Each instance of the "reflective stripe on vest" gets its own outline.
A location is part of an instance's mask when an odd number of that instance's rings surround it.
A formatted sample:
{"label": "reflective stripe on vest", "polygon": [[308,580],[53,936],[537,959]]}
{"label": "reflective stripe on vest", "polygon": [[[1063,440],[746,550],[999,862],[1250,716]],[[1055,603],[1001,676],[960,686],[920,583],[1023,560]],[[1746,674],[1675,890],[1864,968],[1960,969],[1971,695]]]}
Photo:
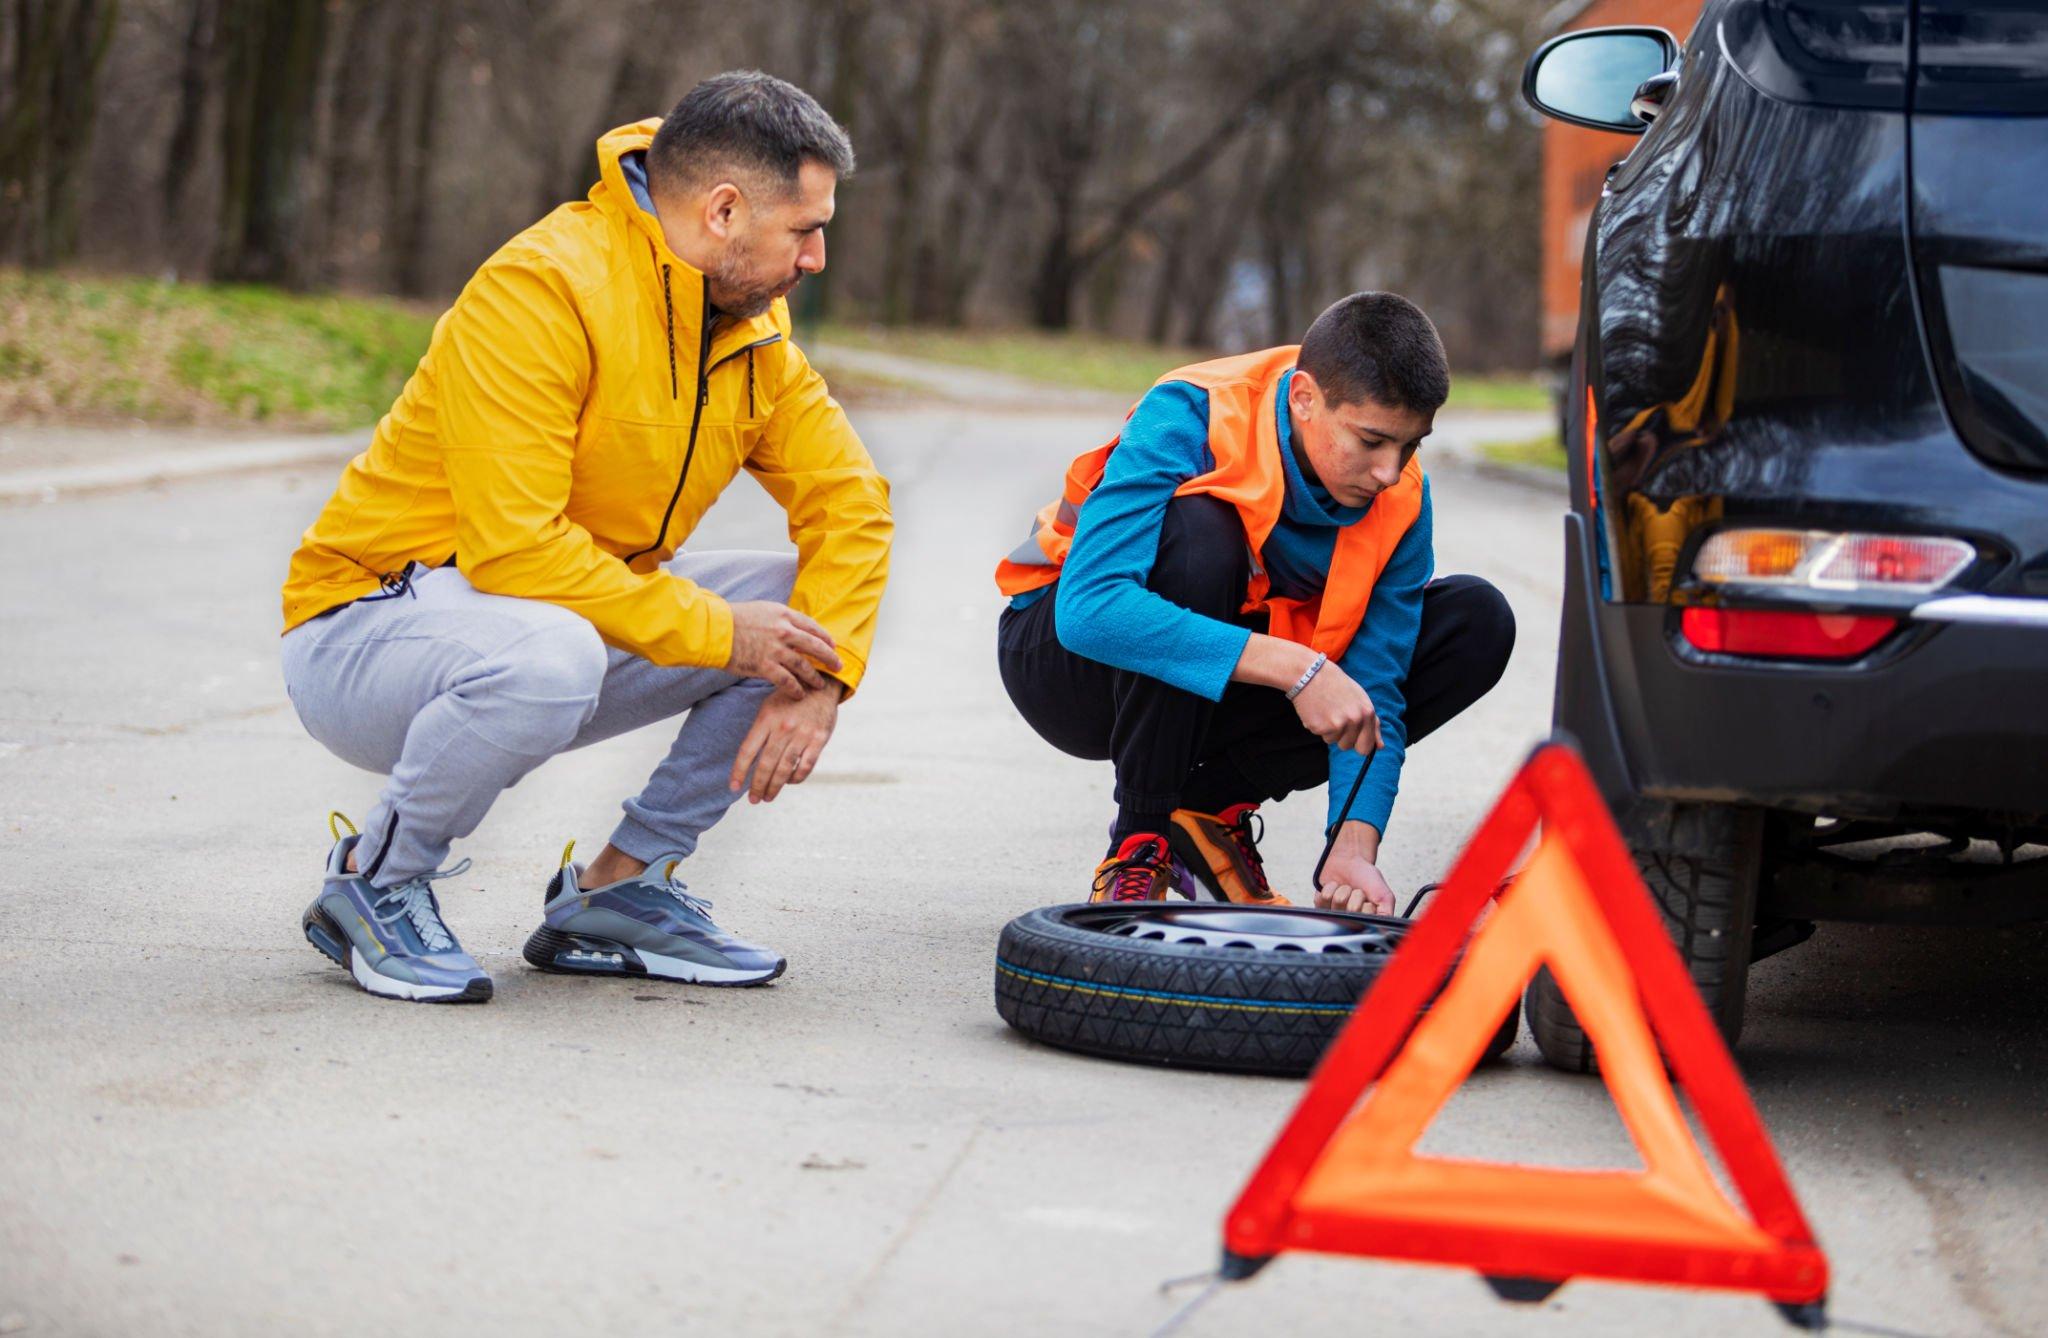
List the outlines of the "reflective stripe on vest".
{"label": "reflective stripe on vest", "polygon": [[[1338,530],[1324,591],[1303,601],[1271,596],[1262,549],[1285,508],[1286,478],[1277,428],[1277,395],[1285,374],[1294,367],[1298,346],[1286,346],[1179,368],[1154,384],[1187,383],[1206,391],[1209,405],[1209,446],[1215,467],[1179,486],[1175,496],[1207,494],[1232,504],[1244,526],[1253,566],[1244,610],[1268,612],[1270,633],[1334,656],[1341,655],[1362,623],[1373,587],[1399,542],[1419,517],[1424,475],[1418,460],[1411,457],[1396,485],[1379,493],[1363,518]],[[1067,472],[1061,497],[1040,510],[1026,539],[996,567],[997,587],[1010,597],[1056,582],[1071,545],[1080,509],[1100,481],[1120,437],[1075,458]]]}

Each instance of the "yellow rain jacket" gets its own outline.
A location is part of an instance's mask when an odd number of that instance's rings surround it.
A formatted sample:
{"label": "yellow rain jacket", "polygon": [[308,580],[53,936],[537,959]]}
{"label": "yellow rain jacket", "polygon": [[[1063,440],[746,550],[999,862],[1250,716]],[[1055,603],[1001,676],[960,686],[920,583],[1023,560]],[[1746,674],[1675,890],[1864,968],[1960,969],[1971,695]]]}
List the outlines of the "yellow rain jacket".
{"label": "yellow rain jacket", "polygon": [[661,569],[742,468],[784,508],[800,564],[791,604],[833,633],[849,689],[864,675],[894,529],[885,482],[818,373],[792,344],[786,303],[750,321],[712,320],[707,278],[671,252],[656,219],[636,204],[619,158],[650,145],[658,120],[613,130],[597,143],[601,177],[585,200],[558,207],[487,260],[436,325],[425,357],[294,553],[283,592],[285,630],[402,579],[410,563],[457,566],[479,591],[548,601],[583,615],[608,643],[662,665],[723,666],[731,654],[732,615],[724,599]]}

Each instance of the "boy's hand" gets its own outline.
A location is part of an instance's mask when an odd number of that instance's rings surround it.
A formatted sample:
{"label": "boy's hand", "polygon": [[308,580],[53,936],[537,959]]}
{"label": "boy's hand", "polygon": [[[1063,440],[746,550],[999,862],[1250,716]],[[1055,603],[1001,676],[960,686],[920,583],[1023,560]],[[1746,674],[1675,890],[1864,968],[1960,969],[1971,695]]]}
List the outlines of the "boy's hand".
{"label": "boy's hand", "polygon": [[1348,819],[1339,832],[1323,870],[1321,884],[1315,890],[1315,905],[1320,908],[1386,915],[1395,914],[1395,895],[1376,865],[1380,832],[1368,823]]}
{"label": "boy's hand", "polygon": [[824,680],[825,685],[794,699],[778,694],[766,697],[749,732],[737,752],[729,780],[729,788],[736,791],[746,785],[751,771],[750,803],[772,802],[787,784],[798,784],[808,778],[833,732],[843,686],[833,680]]}
{"label": "boy's hand", "polygon": [[1318,908],[1384,915],[1395,914],[1395,895],[1375,864],[1356,857],[1346,858],[1334,852],[1325,867],[1321,885],[1316,889],[1315,904]]}
{"label": "boy's hand", "polygon": [[1292,704],[1304,726],[1327,744],[1365,754],[1376,750],[1382,742],[1376,710],[1368,694],[1346,674],[1334,659],[1327,660]]}

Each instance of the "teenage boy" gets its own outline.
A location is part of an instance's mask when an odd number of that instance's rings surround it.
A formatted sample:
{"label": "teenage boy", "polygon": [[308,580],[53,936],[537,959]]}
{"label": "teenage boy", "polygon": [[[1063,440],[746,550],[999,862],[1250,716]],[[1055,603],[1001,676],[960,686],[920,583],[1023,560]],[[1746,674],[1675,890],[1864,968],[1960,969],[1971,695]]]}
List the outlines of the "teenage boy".
{"label": "teenage boy", "polygon": [[[1449,391],[1447,360],[1434,327],[1415,305],[1391,293],[1363,292],[1338,301],[1316,319],[1301,343],[1185,367],[1165,375],[1132,410],[1118,438],[1072,462],[1061,498],[1040,512],[1028,539],[997,567],[998,586],[1011,599],[999,625],[999,665],[1009,695],[1030,726],[1065,753],[1115,764],[1117,813],[1108,851],[1089,888],[1091,901],[1160,900],[1172,889],[1250,905],[1289,905],[1269,883],[1258,849],[1260,803],[1327,783],[1331,824],[1343,823],[1314,899],[1318,906],[1392,913],[1395,898],[1376,864],[1407,748],[1473,703],[1498,681],[1513,645],[1513,614],[1495,587],[1473,575],[1433,579],[1430,488],[1415,453]],[[1362,766],[1369,768],[1351,812],[1339,812]]]}

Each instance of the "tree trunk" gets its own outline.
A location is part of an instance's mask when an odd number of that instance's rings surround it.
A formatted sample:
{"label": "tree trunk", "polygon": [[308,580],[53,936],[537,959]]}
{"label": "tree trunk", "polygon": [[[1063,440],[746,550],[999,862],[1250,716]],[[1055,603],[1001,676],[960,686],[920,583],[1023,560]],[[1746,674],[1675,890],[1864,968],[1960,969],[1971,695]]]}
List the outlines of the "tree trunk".
{"label": "tree trunk", "polygon": [[1261,220],[1262,258],[1265,266],[1268,291],[1268,344],[1277,345],[1289,342],[1288,333],[1296,324],[1294,313],[1294,289],[1291,248],[1287,234],[1288,221],[1269,210]]}
{"label": "tree trunk", "polygon": [[218,0],[193,0],[184,38],[179,66],[177,110],[166,154],[161,196],[168,229],[175,231],[190,182],[197,168],[203,121],[217,67],[218,43]]}
{"label": "tree trunk", "polygon": [[592,146],[599,138],[621,124],[650,117],[665,117],[685,90],[678,87],[676,51],[686,49],[705,14],[690,0],[642,0],[627,13],[625,33],[603,98],[588,132],[572,145],[560,171],[551,174],[538,208],[544,214],[563,202],[583,198],[597,174]]}
{"label": "tree trunk", "polygon": [[913,303],[912,284],[919,257],[924,254],[923,230],[937,96],[949,28],[945,16],[934,10],[926,13],[917,49],[917,63],[910,96],[911,112],[908,141],[904,145],[898,171],[895,205],[884,270],[882,316],[885,324],[900,325],[909,317]]}
{"label": "tree trunk", "polygon": [[291,278],[289,260],[302,210],[301,177],[311,126],[312,103],[326,31],[326,5],[320,0],[227,0],[222,30],[227,42],[226,103],[223,130],[224,185],[220,233],[214,268],[218,276],[236,281],[280,283]]}
{"label": "tree trunk", "polygon": [[1038,328],[1050,331],[1064,331],[1071,327],[1074,290],[1080,276],[1075,262],[1072,243],[1071,206],[1063,201],[1056,203],[1056,221],[1044,243],[1040,260],[1032,286],[1033,322]]}
{"label": "tree trunk", "polygon": [[357,0],[334,66],[335,73],[321,165],[320,218],[314,233],[319,239],[310,281],[318,286],[329,286],[352,279],[373,238],[379,245],[389,226],[386,203],[364,185],[379,180],[378,170],[391,145],[377,135],[379,98],[402,73],[379,61],[376,52],[389,29],[406,22],[391,0]]}
{"label": "tree trunk", "polygon": [[1264,167],[1267,142],[1265,137],[1253,137],[1236,168],[1236,183],[1223,205],[1212,213],[1196,212],[1208,225],[1188,281],[1184,286],[1182,340],[1191,347],[1209,349],[1218,346],[1216,322],[1244,241],[1245,224],[1254,217],[1265,188]]}
{"label": "tree trunk", "polygon": [[287,263],[290,285],[302,289],[326,287],[333,270],[336,202],[347,197],[348,179],[334,172],[338,144],[351,130],[343,112],[345,91],[360,84],[367,73],[355,58],[361,54],[361,33],[370,26],[376,0],[331,0],[330,9],[335,31],[323,47],[309,114],[304,166],[301,171],[302,206],[300,226]]}
{"label": "tree trunk", "polygon": [[[834,0],[830,28],[832,73],[823,105],[856,142],[856,100],[864,84],[868,24],[872,14],[869,0]],[[836,291],[833,271],[829,267],[804,283],[809,292],[809,318],[817,322],[831,319]]]}
{"label": "tree trunk", "polygon": [[376,116],[373,139],[384,181],[382,215],[375,230],[373,246],[386,281],[394,283],[401,260],[394,239],[394,221],[406,207],[410,189],[418,178],[404,148],[411,143],[408,96],[417,84],[406,76],[411,66],[411,54],[421,42],[422,18],[419,5],[404,5],[391,25],[382,66],[383,91]]}
{"label": "tree trunk", "polygon": [[1187,253],[1194,231],[1193,221],[1183,218],[1177,220],[1161,234],[1162,251],[1146,327],[1146,336],[1153,344],[1167,344],[1171,338],[1171,322],[1176,296],[1182,287],[1182,278],[1187,265]]}
{"label": "tree trunk", "polygon": [[51,266],[71,257],[77,249],[79,188],[85,174],[82,161],[93,133],[100,73],[112,35],[118,0],[16,0],[11,98],[0,104],[0,245],[28,266]]}
{"label": "tree trunk", "polygon": [[936,242],[926,242],[936,255],[921,291],[930,295],[917,312],[917,319],[956,326],[964,323],[966,306],[992,245],[988,233],[1005,214],[1018,174],[998,170],[985,181],[982,167],[1002,113],[1002,86],[988,80],[983,95],[951,155],[951,178]]}
{"label": "tree trunk", "polygon": [[450,7],[449,3],[434,4],[425,46],[420,57],[417,78],[417,114],[413,126],[407,192],[394,210],[393,233],[398,291],[409,296],[421,296],[427,289],[427,237],[434,171],[434,154],[440,123],[440,95]]}

